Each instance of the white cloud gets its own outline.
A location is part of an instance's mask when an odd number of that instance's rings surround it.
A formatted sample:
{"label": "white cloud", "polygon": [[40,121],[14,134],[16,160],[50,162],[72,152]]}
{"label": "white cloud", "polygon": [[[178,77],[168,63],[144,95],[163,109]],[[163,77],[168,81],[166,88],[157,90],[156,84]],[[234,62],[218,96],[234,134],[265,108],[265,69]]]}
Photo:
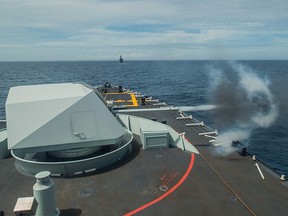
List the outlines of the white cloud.
{"label": "white cloud", "polygon": [[[39,56],[37,52],[57,49],[59,58],[66,59],[90,58],[101,59],[113,59],[115,52],[126,53],[130,59],[147,59],[151,58],[164,59],[168,57],[167,49],[171,58],[188,59],[208,59],[217,57],[216,52],[227,53],[223,56],[243,59],[243,56],[260,59],[264,57],[263,50],[270,50],[264,58],[281,59],[287,58],[288,54],[282,47],[287,47],[288,41],[288,18],[287,14],[288,4],[287,0],[277,0],[273,1],[261,0],[250,1],[246,0],[221,0],[217,1],[209,0],[198,1],[190,0],[126,0],[122,1],[110,0],[25,0],[2,0],[0,11],[0,60],[25,60],[29,59],[42,60],[51,60],[51,54]],[[99,50],[107,50],[103,54],[95,55],[90,53],[92,48]],[[194,49],[201,50],[196,57]],[[17,53],[17,48],[22,51]],[[7,57],[7,52],[12,54]]]}

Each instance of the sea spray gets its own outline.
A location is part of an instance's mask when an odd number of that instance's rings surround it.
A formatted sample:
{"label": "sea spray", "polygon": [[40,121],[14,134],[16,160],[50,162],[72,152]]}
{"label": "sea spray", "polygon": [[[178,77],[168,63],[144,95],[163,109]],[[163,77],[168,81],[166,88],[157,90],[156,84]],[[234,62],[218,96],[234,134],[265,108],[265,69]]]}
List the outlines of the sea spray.
{"label": "sea spray", "polygon": [[210,66],[209,68],[211,84],[210,86],[211,94],[210,102],[218,108],[212,110],[216,124],[216,126],[221,128],[223,132],[218,136],[217,143],[221,144],[217,151],[222,154],[228,154],[234,151],[236,149],[232,145],[233,141],[247,141],[253,130],[260,127],[269,127],[274,122],[278,115],[278,108],[274,101],[274,97],[269,89],[270,85],[270,82],[267,77],[261,77],[252,69],[242,64],[234,62],[230,62],[220,67]]}

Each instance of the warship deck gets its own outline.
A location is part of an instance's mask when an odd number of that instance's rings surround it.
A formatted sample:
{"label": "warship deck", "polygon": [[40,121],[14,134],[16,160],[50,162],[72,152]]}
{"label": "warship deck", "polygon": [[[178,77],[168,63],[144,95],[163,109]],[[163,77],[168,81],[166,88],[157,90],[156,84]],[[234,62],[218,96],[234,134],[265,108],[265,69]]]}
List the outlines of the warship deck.
{"label": "warship deck", "polygon": [[[166,111],[128,112],[129,114],[150,119],[167,124],[180,133],[185,132],[185,136],[198,150],[200,154],[190,153],[177,148],[143,150],[138,136],[134,136],[131,153],[116,164],[103,169],[76,176],[70,176],[54,177],[56,192],[56,204],[62,215],[78,216],[77,215],[188,215],[280,215],[288,215],[288,186],[287,181],[280,181],[280,176],[258,161],[254,161],[250,155],[244,156],[237,153],[224,157],[215,154],[213,149],[217,148],[209,142],[209,138],[197,135],[210,129],[200,126],[187,127],[186,123],[193,121],[189,119],[175,120],[179,115],[178,111],[168,110]],[[0,161],[0,209],[7,215],[13,215],[13,210],[18,197],[34,196],[32,188],[35,181],[34,177],[20,174],[14,167],[14,158],[10,157]],[[129,109],[152,108],[165,105],[149,98],[145,101],[132,92],[117,92],[118,88],[108,87],[100,90],[106,100],[112,100],[124,112]],[[259,165],[265,177],[264,181],[255,166],[255,162]]]}

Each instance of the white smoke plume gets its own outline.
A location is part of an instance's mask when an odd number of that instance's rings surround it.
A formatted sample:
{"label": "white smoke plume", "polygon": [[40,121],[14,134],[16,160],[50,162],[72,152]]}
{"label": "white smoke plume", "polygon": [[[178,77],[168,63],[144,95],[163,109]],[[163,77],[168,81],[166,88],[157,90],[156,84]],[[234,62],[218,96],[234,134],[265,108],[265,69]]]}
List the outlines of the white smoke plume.
{"label": "white smoke plume", "polygon": [[194,111],[206,111],[215,109],[218,107],[215,105],[199,105],[195,106],[181,106],[179,109],[179,111],[185,112]]}
{"label": "white smoke plume", "polygon": [[215,66],[209,68],[211,83],[211,103],[218,107],[213,112],[217,127],[222,128],[223,132],[218,136],[217,143],[221,144],[219,150],[221,154],[228,154],[236,149],[232,145],[232,141],[247,141],[252,131],[257,128],[262,127],[268,128],[278,117],[278,109],[273,96],[269,88],[270,84],[269,80],[266,77],[262,78],[252,69],[239,63],[231,62],[216,68]]}
{"label": "white smoke plume", "polygon": [[[222,155],[227,155],[232,152],[234,152],[238,150],[237,147],[233,146],[232,143],[234,141],[244,141],[248,139],[251,131],[247,130],[239,129],[241,128],[238,128],[234,129],[230,129],[222,133],[221,132],[217,138],[217,143],[221,145],[217,147],[217,153],[219,153]],[[246,147],[248,146],[243,146]],[[246,142],[245,143],[246,145]]]}

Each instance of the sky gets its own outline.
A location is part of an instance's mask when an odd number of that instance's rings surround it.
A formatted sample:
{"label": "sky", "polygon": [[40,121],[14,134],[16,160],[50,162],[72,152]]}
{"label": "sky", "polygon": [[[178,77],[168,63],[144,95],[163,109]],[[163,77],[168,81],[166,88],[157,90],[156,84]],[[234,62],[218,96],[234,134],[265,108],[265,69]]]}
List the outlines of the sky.
{"label": "sky", "polygon": [[288,0],[0,0],[0,61],[33,61],[90,60],[118,60],[120,54],[126,60],[256,60],[288,60]]}

